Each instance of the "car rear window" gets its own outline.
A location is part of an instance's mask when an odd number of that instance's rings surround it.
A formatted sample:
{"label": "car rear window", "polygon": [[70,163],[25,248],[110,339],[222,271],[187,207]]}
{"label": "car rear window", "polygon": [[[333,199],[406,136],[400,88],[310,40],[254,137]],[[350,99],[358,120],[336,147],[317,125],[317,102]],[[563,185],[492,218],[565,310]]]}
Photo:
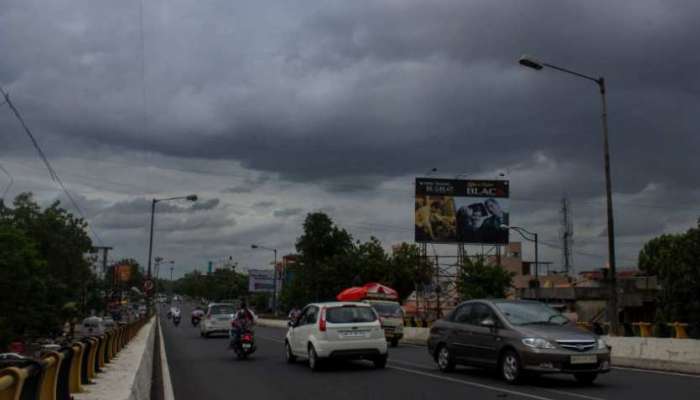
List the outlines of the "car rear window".
{"label": "car rear window", "polygon": [[398,303],[370,303],[372,307],[376,310],[379,315],[383,317],[398,317],[398,318],[402,317],[402,309]]}
{"label": "car rear window", "polygon": [[235,314],[234,313],[236,312],[234,307],[233,306],[225,305],[220,305],[218,306],[212,306],[210,309],[210,315]]}
{"label": "car rear window", "polygon": [[375,313],[371,307],[353,306],[343,306],[341,307],[334,307],[326,309],[326,320],[330,323],[363,323],[376,321],[377,318]]}

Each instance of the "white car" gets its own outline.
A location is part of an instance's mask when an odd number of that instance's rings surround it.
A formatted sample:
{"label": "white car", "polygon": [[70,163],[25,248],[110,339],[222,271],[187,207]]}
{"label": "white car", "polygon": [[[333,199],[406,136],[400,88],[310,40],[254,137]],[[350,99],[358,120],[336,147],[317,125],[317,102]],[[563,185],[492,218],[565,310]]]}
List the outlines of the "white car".
{"label": "white car", "polygon": [[224,334],[228,335],[228,333],[231,328],[231,321],[236,312],[236,309],[234,305],[229,303],[213,303],[208,305],[206,313],[203,320],[199,323],[200,329],[200,335],[206,338],[215,333]]}
{"label": "white car", "polygon": [[331,359],[365,359],[373,361],[376,368],[385,368],[388,359],[387,342],[378,317],[375,310],[366,303],[348,302],[311,303],[303,309],[298,319],[289,323],[289,327],[285,340],[286,361],[290,363],[296,362],[297,357],[307,358],[312,370],[318,370],[323,361]]}

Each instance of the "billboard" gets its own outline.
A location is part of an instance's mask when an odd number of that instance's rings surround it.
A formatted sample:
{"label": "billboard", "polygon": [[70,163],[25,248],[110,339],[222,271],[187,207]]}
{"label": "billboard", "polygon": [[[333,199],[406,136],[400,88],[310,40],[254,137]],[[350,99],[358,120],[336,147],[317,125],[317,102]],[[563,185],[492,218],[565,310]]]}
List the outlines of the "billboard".
{"label": "billboard", "polygon": [[120,282],[129,282],[131,278],[131,274],[132,270],[131,266],[127,264],[123,264],[115,266],[115,271],[117,280]]}
{"label": "billboard", "polygon": [[487,244],[508,244],[509,230],[501,225],[509,225],[509,182],[504,180],[466,180],[431,178],[416,178],[415,189],[415,241],[425,243],[464,243]]}
{"label": "billboard", "polygon": [[272,293],[274,289],[274,270],[262,270],[252,269],[248,270],[249,280],[249,292],[267,292]]}

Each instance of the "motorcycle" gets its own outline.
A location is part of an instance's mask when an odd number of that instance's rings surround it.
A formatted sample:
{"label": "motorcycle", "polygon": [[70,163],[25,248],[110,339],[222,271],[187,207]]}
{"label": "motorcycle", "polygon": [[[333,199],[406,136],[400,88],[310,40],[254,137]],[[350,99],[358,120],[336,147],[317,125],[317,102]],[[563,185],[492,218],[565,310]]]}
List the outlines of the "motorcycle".
{"label": "motorcycle", "polygon": [[196,316],[192,316],[191,319],[191,323],[193,327],[197,327],[200,322],[200,317]]}
{"label": "motorcycle", "polygon": [[230,347],[234,350],[238,359],[246,359],[250,355],[256,351],[256,347],[254,341],[254,334],[252,330],[247,330],[240,334],[240,337],[237,341],[234,335],[231,339]]}
{"label": "motorcycle", "polygon": [[181,318],[179,314],[172,316],[172,320],[174,324],[176,327],[179,326],[180,320]]}

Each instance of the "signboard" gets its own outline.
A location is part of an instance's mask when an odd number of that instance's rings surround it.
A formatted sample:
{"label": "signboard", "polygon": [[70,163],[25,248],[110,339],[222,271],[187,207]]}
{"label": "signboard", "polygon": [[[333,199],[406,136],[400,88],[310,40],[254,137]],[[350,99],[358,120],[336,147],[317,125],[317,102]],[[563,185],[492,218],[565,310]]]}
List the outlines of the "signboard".
{"label": "signboard", "polygon": [[131,266],[126,264],[121,264],[123,265],[119,265],[115,266],[117,280],[121,282],[129,282],[131,278]]}
{"label": "signboard", "polygon": [[252,269],[248,270],[249,280],[249,292],[265,292],[272,293],[274,290],[274,270],[262,270]]}
{"label": "signboard", "polygon": [[148,293],[152,291],[154,288],[154,281],[150,279],[146,279],[143,283],[143,288],[144,292]]}
{"label": "signboard", "polygon": [[486,244],[508,244],[509,230],[501,226],[509,224],[509,182],[504,180],[465,180],[430,178],[416,178],[415,191],[415,241],[425,243],[463,243]]}

